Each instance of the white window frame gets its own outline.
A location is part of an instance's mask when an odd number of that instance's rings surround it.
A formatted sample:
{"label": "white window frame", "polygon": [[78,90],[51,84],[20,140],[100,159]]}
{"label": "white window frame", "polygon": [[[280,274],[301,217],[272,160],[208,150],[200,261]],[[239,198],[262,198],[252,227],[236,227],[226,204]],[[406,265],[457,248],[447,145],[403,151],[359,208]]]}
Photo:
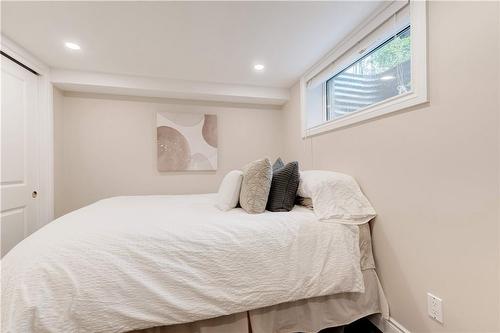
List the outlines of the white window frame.
{"label": "white window frame", "polygon": [[[348,51],[352,49],[364,38],[395,13],[395,8],[401,7],[401,1],[394,1],[372,16],[365,24],[354,31],[335,48],[300,78],[301,128],[303,138],[309,137],[371,119],[412,107],[429,101],[428,96],[427,69],[427,6],[426,1],[409,0],[410,9],[411,41],[411,91],[402,95],[398,95],[368,106],[341,118],[333,119],[307,129],[307,82],[330,65]],[[326,118],[326,109],[322,111]]]}

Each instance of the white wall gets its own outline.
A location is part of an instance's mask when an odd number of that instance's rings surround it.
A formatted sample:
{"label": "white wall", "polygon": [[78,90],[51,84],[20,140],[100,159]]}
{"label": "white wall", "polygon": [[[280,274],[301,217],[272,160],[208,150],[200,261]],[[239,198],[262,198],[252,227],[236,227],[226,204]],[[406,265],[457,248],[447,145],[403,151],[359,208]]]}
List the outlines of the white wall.
{"label": "white wall", "polygon": [[[299,161],[303,167],[334,170],[354,175],[379,213],[373,225],[374,249],[379,273],[391,307],[391,315],[412,332],[500,332],[499,237],[499,107],[499,2],[429,2],[429,69],[430,105],[331,132],[305,140],[300,139],[299,86],[292,87],[291,99],[284,109],[285,129],[285,159]],[[430,319],[426,312],[426,295],[428,291],[443,298],[445,325],[441,325]]]}
{"label": "white wall", "polygon": [[[500,203],[498,205],[498,241],[499,259],[500,257]],[[500,189],[500,143],[498,145],[498,184]],[[497,86],[498,90],[497,92],[498,104],[498,112],[500,113],[500,86],[500,82]],[[498,18],[498,35],[500,39],[500,9],[497,10]],[[500,142],[500,115],[499,113],[498,120],[498,138]],[[497,67],[497,75],[499,82],[500,80],[500,63]],[[500,41],[497,45],[497,50],[499,57],[499,64],[500,62]],[[498,266],[499,271],[498,272],[498,285],[500,286],[500,263]],[[499,323],[499,332],[500,330],[500,308],[498,317]],[[498,293],[499,291],[499,305],[500,303],[500,287]],[[500,193],[499,196],[500,197]]]}
{"label": "white wall", "polygon": [[[56,142],[55,197],[56,217],[103,198],[120,195],[205,193],[216,191],[222,178],[228,170],[240,168],[252,160],[264,157],[276,158],[283,149],[282,145],[281,110],[263,109],[256,109],[246,105],[228,105],[213,103],[191,102],[170,101],[157,99],[139,98],[129,98],[100,95],[81,95],[68,93],[61,97],[60,91],[55,92],[55,134]],[[159,173],[156,168],[156,111],[164,110],[190,112],[218,113],[218,141],[219,169],[215,172],[185,172]]]}
{"label": "white wall", "polygon": [[64,133],[63,129],[64,121],[64,115],[63,111],[64,107],[64,97],[62,91],[54,87],[53,92],[53,107],[54,127],[53,125],[54,133],[54,213],[55,217],[60,216],[65,210],[63,206],[64,202],[64,191],[63,172],[64,168],[63,161]]}

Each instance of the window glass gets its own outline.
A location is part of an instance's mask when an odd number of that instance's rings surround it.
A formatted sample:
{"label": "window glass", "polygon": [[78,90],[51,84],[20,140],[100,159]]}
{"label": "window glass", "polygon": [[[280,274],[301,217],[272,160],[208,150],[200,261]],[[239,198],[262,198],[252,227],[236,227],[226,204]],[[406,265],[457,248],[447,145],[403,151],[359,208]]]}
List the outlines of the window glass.
{"label": "window glass", "polygon": [[411,88],[411,44],[410,25],[392,37],[345,69],[326,81],[326,119],[331,120],[346,116],[363,108],[395,96],[409,92]]}

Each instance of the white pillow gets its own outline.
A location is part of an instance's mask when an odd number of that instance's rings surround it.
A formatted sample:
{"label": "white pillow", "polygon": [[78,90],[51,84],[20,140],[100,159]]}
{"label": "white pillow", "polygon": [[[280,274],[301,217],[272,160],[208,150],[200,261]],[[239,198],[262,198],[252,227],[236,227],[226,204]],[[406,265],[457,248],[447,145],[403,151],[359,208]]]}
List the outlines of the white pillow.
{"label": "white pillow", "polygon": [[362,224],[367,222],[376,216],[376,212],[362,192],[354,178],[348,175],[329,171],[312,170],[310,171],[300,171],[300,182],[298,191],[298,195],[302,197],[309,197],[312,199],[314,212],[320,221],[329,222],[336,222],[352,224]]}
{"label": "white pillow", "polygon": [[217,197],[215,206],[219,209],[223,211],[227,211],[236,207],[238,203],[239,199],[241,186],[243,178],[243,172],[239,170],[233,170],[226,174],[220,185]]}

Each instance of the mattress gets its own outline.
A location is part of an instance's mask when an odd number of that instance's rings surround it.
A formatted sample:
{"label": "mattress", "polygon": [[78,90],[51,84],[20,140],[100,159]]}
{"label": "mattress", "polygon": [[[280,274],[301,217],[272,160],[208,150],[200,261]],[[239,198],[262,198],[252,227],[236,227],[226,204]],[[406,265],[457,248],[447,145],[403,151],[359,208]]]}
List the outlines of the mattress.
{"label": "mattress", "polygon": [[4,332],[124,332],[157,326],[187,323],[309,298],[348,292],[363,293],[365,289],[360,263],[359,230],[357,226],[319,223],[311,210],[296,206],[293,211],[252,215],[238,209],[223,213],[214,207],[214,194],[208,195],[119,197],[103,200],[61,217],[30,236],[9,252],[2,260],[2,323]]}

